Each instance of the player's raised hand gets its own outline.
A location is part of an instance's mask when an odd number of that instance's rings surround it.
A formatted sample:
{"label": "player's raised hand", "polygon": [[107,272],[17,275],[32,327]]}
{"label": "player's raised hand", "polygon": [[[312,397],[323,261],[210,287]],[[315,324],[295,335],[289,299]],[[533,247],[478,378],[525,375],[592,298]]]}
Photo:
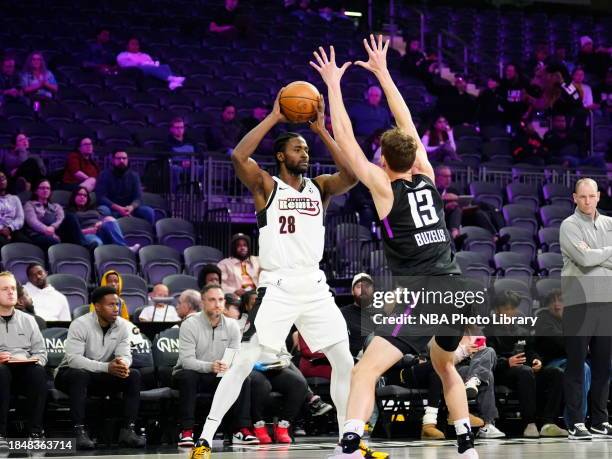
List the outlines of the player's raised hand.
{"label": "player's raised hand", "polygon": [[309,64],[319,72],[325,82],[328,86],[332,84],[339,83],[345,71],[351,64],[351,62],[345,62],[340,68],[336,64],[334,46],[330,46],[329,59],[323,47],[319,47],[318,51],[314,51],[313,54],[317,62],[310,61]]}
{"label": "player's raised hand", "polygon": [[366,39],[363,40],[364,46],[369,58],[367,62],[360,61],[356,61],[355,64],[364,68],[376,74],[379,74],[387,70],[387,64],[386,57],[389,44],[389,40],[383,40],[383,36],[379,35],[377,40],[372,33],[370,36],[370,42]]}
{"label": "player's raised hand", "polygon": [[325,104],[323,95],[321,93],[317,106],[317,114],[316,118],[312,121],[308,122],[311,130],[316,134],[320,135],[321,133],[325,131]]}
{"label": "player's raised hand", "polygon": [[288,119],[284,116],[281,110],[279,101],[282,91],[286,88],[282,87],[279,91],[276,97],[272,110],[270,114],[274,119],[276,123],[289,123]]}

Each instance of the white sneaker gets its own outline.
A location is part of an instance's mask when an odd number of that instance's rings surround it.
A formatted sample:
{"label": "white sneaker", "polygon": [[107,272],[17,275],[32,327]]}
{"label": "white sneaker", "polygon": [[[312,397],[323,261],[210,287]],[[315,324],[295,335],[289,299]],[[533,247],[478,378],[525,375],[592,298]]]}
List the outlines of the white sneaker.
{"label": "white sneaker", "polygon": [[539,438],[540,434],[535,423],[529,423],[526,427],[523,433],[523,437],[526,438]]}
{"label": "white sneaker", "polygon": [[135,244],[133,245],[128,247],[130,251],[134,252],[132,253],[137,253],[141,247],[141,245],[139,244]]}
{"label": "white sneaker", "polygon": [[479,378],[474,376],[469,379],[465,384],[466,392],[468,399],[473,399],[477,397],[478,393],[478,387],[481,383],[480,379]]}
{"label": "white sneaker", "polygon": [[232,444],[259,444],[258,438],[250,432],[250,429],[242,428],[237,432],[233,434],[232,439]]}
{"label": "white sneaker", "polygon": [[177,82],[176,80],[173,80],[169,82],[168,86],[171,91],[175,90],[177,88],[182,86],[182,83]]}
{"label": "white sneaker", "polygon": [[548,423],[543,426],[540,431],[540,437],[568,437],[568,431],[559,427],[555,424]]}
{"label": "white sneaker", "polygon": [[363,459],[363,455],[359,449],[354,452],[350,454],[346,454],[342,452],[342,447],[340,446],[336,446],[334,450],[334,453],[330,456],[328,456],[328,459]]}
{"label": "white sneaker", "polygon": [[488,439],[503,438],[507,435],[501,431],[493,424],[487,423],[484,427],[480,428],[477,434],[477,438]]}
{"label": "white sneaker", "polygon": [[464,459],[479,459],[479,456],[477,452],[474,448],[470,448],[470,449],[465,451],[464,453],[460,453],[457,457]]}

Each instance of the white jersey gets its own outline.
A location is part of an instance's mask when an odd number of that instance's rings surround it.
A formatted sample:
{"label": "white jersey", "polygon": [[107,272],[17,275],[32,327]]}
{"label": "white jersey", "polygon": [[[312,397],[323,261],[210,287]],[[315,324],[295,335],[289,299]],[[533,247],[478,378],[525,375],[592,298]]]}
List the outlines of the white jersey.
{"label": "white jersey", "polygon": [[259,259],[262,269],[268,271],[301,268],[310,268],[319,269],[319,264],[323,256],[325,227],[323,222],[324,212],[320,187],[312,180],[305,177],[303,191],[298,191],[277,177],[273,177],[275,185],[273,190],[264,209],[257,214],[257,219],[259,230]]}

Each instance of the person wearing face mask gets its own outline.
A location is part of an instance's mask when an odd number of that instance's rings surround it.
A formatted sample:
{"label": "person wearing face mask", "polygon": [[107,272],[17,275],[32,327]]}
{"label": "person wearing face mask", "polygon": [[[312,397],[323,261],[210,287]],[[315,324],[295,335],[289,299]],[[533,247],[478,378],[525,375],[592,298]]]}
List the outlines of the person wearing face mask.
{"label": "person wearing face mask", "polygon": [[96,179],[99,173],[99,168],[93,157],[94,149],[92,139],[86,137],[80,139],[76,146],[76,151],[69,154],[67,160],[66,166],[63,177],[63,182],[66,189],[73,189],[78,185],[85,188],[89,191],[93,191],[96,184]]}
{"label": "person wearing face mask", "polygon": [[112,160],[112,168],[103,170],[99,176],[96,185],[96,193],[98,201],[100,205],[98,209],[104,216],[112,216],[117,218],[129,216],[141,218],[146,220],[153,225],[155,222],[155,217],[154,210],[150,207],[142,205],[142,194],[140,178],[137,173],[129,169],[128,154],[122,150],[117,150],[113,153]]}
{"label": "person wearing face mask", "polygon": [[43,178],[46,174],[46,168],[40,156],[29,153],[29,140],[26,134],[19,132],[13,137],[11,143],[11,148],[0,150],[0,170],[5,171],[9,180],[9,189],[17,193],[24,191],[29,190],[32,184],[37,182]]}
{"label": "person wearing face mask", "polygon": [[243,233],[239,233],[233,236],[231,243],[231,256],[220,261],[218,266],[222,273],[222,287],[224,292],[234,294],[239,297],[247,291],[257,289],[260,268],[258,258],[251,255],[251,238]]}

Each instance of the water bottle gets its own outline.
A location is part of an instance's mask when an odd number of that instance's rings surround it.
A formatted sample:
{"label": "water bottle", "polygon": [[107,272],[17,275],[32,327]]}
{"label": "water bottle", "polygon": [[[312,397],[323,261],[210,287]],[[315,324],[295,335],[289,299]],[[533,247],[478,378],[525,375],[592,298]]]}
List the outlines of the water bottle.
{"label": "water bottle", "polygon": [[146,429],[143,427],[141,427],[140,430],[140,435],[144,440],[145,447],[146,447],[147,439],[146,433]]}

